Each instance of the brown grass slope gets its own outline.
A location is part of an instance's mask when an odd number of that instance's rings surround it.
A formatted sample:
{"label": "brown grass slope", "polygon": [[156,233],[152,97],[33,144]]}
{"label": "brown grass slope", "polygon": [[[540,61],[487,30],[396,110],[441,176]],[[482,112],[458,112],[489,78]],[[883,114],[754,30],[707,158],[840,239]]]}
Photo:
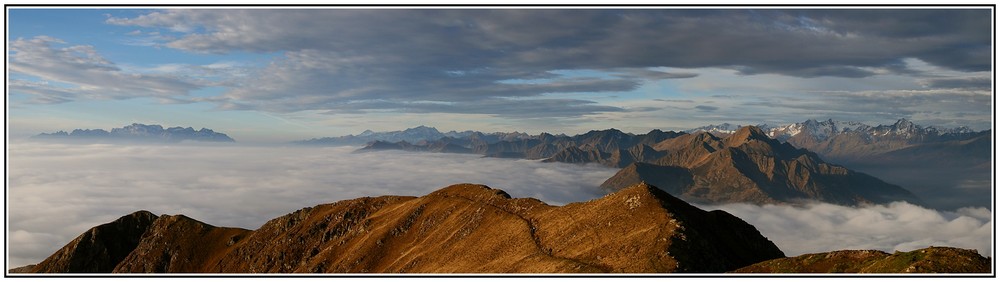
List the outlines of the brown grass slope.
{"label": "brown grass slope", "polygon": [[[393,196],[350,200],[301,210],[269,222],[239,243],[236,249],[222,258],[217,269],[205,269],[211,272],[419,272],[466,272],[485,273],[527,272],[534,273],[565,272],[655,272],[700,271],[720,272],[770,257],[784,256],[775,246],[746,223],[720,235],[700,225],[683,223],[679,215],[693,217],[692,221],[712,221],[704,225],[741,222],[733,216],[715,218],[647,185],[639,185],[595,201],[553,207],[534,199],[511,199],[505,192],[480,185],[462,184],[447,187],[419,198]],[[754,245],[736,244],[724,249],[713,236],[728,236],[736,234],[761,241]],[[679,253],[704,251],[702,255],[677,256],[669,253],[676,248]],[[702,256],[712,258],[712,264],[701,263]]]}
{"label": "brown grass slope", "polygon": [[795,257],[776,259],[758,263],[732,271],[738,273],[987,273],[991,272],[991,263],[989,259],[980,255],[974,250],[945,247],[930,247],[908,252],[897,252],[893,254],[872,250],[851,250],[812,254],[807,254]]}
{"label": "brown grass slope", "polygon": [[[765,260],[783,257],[783,253],[752,226],[725,212],[700,210],[652,186],[639,184],[595,200],[557,207],[529,198],[512,199],[505,192],[480,185],[460,184],[450,186],[421,197],[386,196],[348,200],[306,208],[271,220],[255,231],[214,227],[183,216],[162,216],[152,222],[132,251],[114,267],[99,270],[121,272],[309,273],[314,272],[383,273],[511,273],[596,272],[725,272]],[[66,269],[72,272],[83,272],[97,269]]]}

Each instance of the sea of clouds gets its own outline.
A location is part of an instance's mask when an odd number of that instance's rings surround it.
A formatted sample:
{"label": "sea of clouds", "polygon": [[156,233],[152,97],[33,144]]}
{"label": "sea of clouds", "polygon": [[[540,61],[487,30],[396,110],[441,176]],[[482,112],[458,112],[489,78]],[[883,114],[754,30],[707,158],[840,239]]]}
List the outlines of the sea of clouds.
{"label": "sea of clouds", "polygon": [[[28,142],[8,144],[7,226],[9,267],[37,263],[89,228],[138,210],[147,210],[157,214],[183,214],[213,225],[255,229],[268,220],[305,207],[366,196],[397,195],[421,196],[454,183],[479,183],[505,190],[514,197],[533,197],[554,205],[590,200],[603,195],[598,186],[618,170],[596,165],[578,165],[514,159],[483,158],[477,155],[389,151],[354,153],[353,147],[327,147],[261,146],[198,144],[156,145],[61,144]],[[725,210],[748,221],[789,255],[847,249],[909,250],[937,245],[977,249],[982,255],[991,256],[992,212],[984,208],[967,208],[954,211],[937,211],[903,203],[857,208],[823,204],[800,206],[760,206],[740,204],[702,207]]]}

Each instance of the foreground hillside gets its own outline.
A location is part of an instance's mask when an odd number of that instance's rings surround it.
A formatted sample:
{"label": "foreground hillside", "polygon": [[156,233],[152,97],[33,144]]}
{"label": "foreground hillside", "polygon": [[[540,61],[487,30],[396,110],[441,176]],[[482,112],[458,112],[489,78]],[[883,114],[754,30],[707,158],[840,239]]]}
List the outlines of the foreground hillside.
{"label": "foreground hillside", "polygon": [[872,250],[851,250],[812,254],[807,254],[795,257],[775,259],[751,265],[734,271],[738,273],[990,273],[991,260],[982,256],[974,250],[969,250],[945,247],[930,247],[923,249],[906,252],[897,252],[893,254]]}
{"label": "foreground hillside", "polygon": [[460,184],[447,187],[422,197],[387,196],[349,200],[303,209],[272,220],[255,230],[215,227],[184,216],[156,216],[148,212],[137,212],[88,231],[36,266],[18,270],[28,272],[134,272],[309,273],[313,272],[386,273],[469,272],[476,273],[625,272],[726,272],[766,260],[784,257],[783,253],[752,226],[723,211],[702,211],[650,185],[638,184],[596,200],[557,207],[529,198],[512,199],[505,192],[480,185]]}

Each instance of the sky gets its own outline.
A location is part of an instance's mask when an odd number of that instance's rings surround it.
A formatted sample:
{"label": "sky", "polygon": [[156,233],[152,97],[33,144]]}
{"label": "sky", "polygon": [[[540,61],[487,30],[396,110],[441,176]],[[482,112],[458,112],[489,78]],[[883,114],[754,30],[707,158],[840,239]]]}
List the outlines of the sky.
{"label": "sky", "polygon": [[59,9],[53,8],[8,7],[7,58],[8,128],[11,139],[75,128],[115,128],[135,122],[211,129],[225,133],[242,142],[279,142],[359,133],[367,129],[387,131],[425,125],[444,130],[514,131],[576,134],[595,129],[615,128],[641,134],[652,129],[682,130],[710,124],[784,124],[813,119],[834,119],[886,125],[904,117],[924,126],[992,128],[992,10],[971,8],[871,9],[412,9],[280,8],[127,9],[111,7]]}
{"label": "sky", "polygon": [[[391,151],[352,153],[356,147],[309,147],[233,144],[127,145],[94,144],[90,145],[33,142],[14,142],[9,144],[7,202],[8,267],[15,267],[39,262],[91,227],[106,223],[138,210],[146,210],[156,214],[182,214],[212,225],[256,229],[269,220],[306,207],[360,197],[390,195],[422,196],[452,184],[467,182],[483,184],[506,191],[514,198],[532,197],[553,205],[587,201],[604,195],[598,186],[618,170],[594,164],[586,165],[542,162],[518,159],[484,158],[477,155]],[[733,204],[701,206],[705,210],[724,210],[752,224],[788,256],[845,249],[876,249],[888,252],[913,250],[933,246],[946,246],[975,249],[984,256],[992,257],[992,211],[983,207],[969,207],[952,210],[934,210],[900,202],[887,205],[849,207],[819,203],[791,206]]]}

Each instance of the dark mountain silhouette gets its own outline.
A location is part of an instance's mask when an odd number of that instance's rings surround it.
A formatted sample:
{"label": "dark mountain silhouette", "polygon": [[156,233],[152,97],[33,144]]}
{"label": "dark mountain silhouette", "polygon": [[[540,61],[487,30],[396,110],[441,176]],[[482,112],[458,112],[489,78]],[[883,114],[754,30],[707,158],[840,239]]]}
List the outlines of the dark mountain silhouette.
{"label": "dark mountain silhouette", "polygon": [[149,125],[135,123],[119,128],[114,128],[109,132],[102,129],[76,129],[67,134],[64,130],[53,133],[44,133],[31,137],[37,140],[65,141],[84,142],[161,142],[172,143],[186,141],[219,142],[236,142],[226,134],[203,128],[197,131],[190,127],[176,127],[164,128],[159,125]]}
{"label": "dark mountain silhouette", "polygon": [[888,152],[878,154],[868,158],[852,160],[843,164],[857,170],[903,186],[917,194],[927,201],[929,205],[938,209],[952,210],[964,207],[975,206],[991,207],[991,198],[980,195],[988,195],[993,188],[991,177],[993,170],[992,136],[988,134],[964,140],[919,144]]}
{"label": "dark mountain silhouette", "polygon": [[[28,272],[198,272],[243,273],[342,272],[415,273],[440,272],[475,273],[628,272],[724,272],[771,259],[784,257],[783,253],[752,226],[723,211],[703,211],[649,185],[639,184],[595,200],[555,207],[530,198],[512,199],[507,193],[481,185],[461,184],[444,188],[422,197],[386,196],[348,200],[303,209],[271,220],[256,230],[215,227],[181,215],[157,217],[147,212],[138,212],[87,232]],[[115,247],[89,242],[123,242]]]}
{"label": "dark mountain silhouette", "polygon": [[704,133],[666,140],[655,146],[666,150],[666,155],[650,164],[628,166],[602,184],[602,188],[613,191],[644,181],[662,187],[686,200],[707,203],[747,202],[760,204],[777,203],[792,203],[805,199],[848,205],[857,205],[867,203],[886,203],[899,200],[919,204],[923,203],[916,196],[902,188],[885,182],[865,174],[855,172],[843,167],[826,163],[813,153],[770,138],[758,127],[749,126],[740,129],[723,139]]}
{"label": "dark mountain silhouette", "polygon": [[30,272],[69,272],[94,273],[111,272],[115,266],[133,251],[140,242],[142,237],[158,217],[147,211],[139,211],[120,218],[112,222],[94,227],[80,235],[46,259],[33,267]]}
{"label": "dark mountain silhouette", "polygon": [[376,141],[381,141],[393,143],[397,142],[418,143],[424,141],[436,140],[447,136],[436,129],[436,128],[424,126],[418,126],[399,131],[377,132],[367,130],[358,135],[349,135],[337,137],[329,137],[317,138],[292,142],[292,143],[302,145],[335,146],[367,144]]}

